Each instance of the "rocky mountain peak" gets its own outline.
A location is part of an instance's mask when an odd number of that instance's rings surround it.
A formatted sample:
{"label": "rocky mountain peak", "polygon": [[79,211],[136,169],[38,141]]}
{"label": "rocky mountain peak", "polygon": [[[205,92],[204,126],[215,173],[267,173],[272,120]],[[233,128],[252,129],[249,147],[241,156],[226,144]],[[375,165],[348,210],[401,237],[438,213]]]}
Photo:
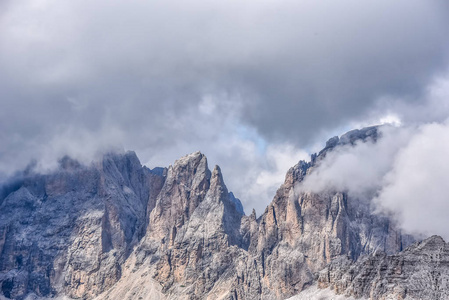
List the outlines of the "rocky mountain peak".
{"label": "rocky mountain peak", "polygon": [[316,157],[324,157],[327,152],[339,146],[349,145],[353,145],[357,142],[364,142],[371,141],[376,142],[378,138],[380,133],[379,129],[384,125],[380,125],[376,126],[372,126],[359,129],[355,129],[347,132],[340,137],[335,136],[331,138],[327,141],[325,146],[319,153]]}
{"label": "rocky mountain peak", "polygon": [[211,181],[212,183],[213,181],[214,185],[224,186],[224,182],[220,167],[217,165],[216,164],[212,172]]}
{"label": "rocky mountain peak", "polygon": [[448,246],[447,244],[442,237],[437,235],[434,235],[422,241],[417,243],[416,246],[411,248],[412,249],[406,249],[407,251],[414,250],[415,247],[418,250],[431,251],[440,251],[444,250],[444,248]]}
{"label": "rocky mountain peak", "polygon": [[302,181],[306,175],[308,170],[311,166],[311,164],[302,160],[301,160],[294,166],[287,171],[285,178],[284,185],[291,185],[295,183],[298,183]]}
{"label": "rocky mountain peak", "polygon": [[367,127],[360,129],[355,129],[348,132],[342,135],[339,140],[338,143],[340,145],[354,144],[357,141],[361,141],[365,142],[369,139],[376,141],[377,140],[380,126],[369,126],[371,127]]}
{"label": "rocky mountain peak", "polygon": [[207,167],[207,158],[199,151],[197,151],[190,154],[184,156],[175,161],[173,168],[177,170],[183,169],[185,168],[198,166],[201,161],[203,161],[203,165],[205,162]]}

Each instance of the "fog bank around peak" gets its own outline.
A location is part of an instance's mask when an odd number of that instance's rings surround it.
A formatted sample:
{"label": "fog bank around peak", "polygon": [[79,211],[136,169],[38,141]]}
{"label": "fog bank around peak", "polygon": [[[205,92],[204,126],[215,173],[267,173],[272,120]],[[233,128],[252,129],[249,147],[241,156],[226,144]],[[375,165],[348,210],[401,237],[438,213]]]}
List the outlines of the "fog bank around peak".
{"label": "fog bank around peak", "polygon": [[448,240],[449,236],[447,213],[449,209],[449,167],[449,121],[437,123],[427,123],[415,126],[404,126],[400,127],[384,126],[379,128],[380,136],[377,141],[358,142],[354,145],[345,145],[337,147],[328,153],[297,188],[300,191],[310,191],[316,193],[327,191],[343,191],[360,201],[370,201],[377,213],[391,215],[394,219],[405,232],[421,237],[437,234]]}
{"label": "fog bank around peak", "polygon": [[449,222],[447,216],[449,209],[449,162],[448,154],[449,150],[449,121],[441,123],[432,123],[423,125],[415,132],[406,146],[402,148],[394,160],[390,170],[383,178],[382,187],[374,201],[380,211],[392,212],[397,218],[402,227],[408,232],[427,236],[437,234],[448,240],[449,236]]}
{"label": "fog bank around peak", "polygon": [[382,185],[382,181],[384,177],[389,171],[397,154],[408,142],[412,133],[411,129],[391,127],[379,127],[379,137],[376,142],[370,139],[365,142],[361,141],[357,141],[355,145],[349,144],[339,145],[330,151],[326,153],[326,155],[306,178],[302,185],[303,188],[312,192],[317,193],[327,190],[332,190],[347,191],[351,196],[358,197],[364,197],[365,194],[369,195],[378,190]]}

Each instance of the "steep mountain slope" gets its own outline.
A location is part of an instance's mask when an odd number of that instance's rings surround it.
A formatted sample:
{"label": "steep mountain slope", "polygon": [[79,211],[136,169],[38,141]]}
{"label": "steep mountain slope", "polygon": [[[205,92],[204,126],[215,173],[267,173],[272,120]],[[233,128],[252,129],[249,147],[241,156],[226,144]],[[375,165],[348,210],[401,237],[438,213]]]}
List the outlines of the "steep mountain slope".
{"label": "steep mountain slope", "polygon": [[89,167],[85,167],[68,158],[64,158],[58,171],[49,175],[27,174],[14,183],[14,189],[0,203],[0,285],[3,296],[21,300],[27,293],[32,292],[40,296],[52,296],[58,294],[66,294],[72,297],[86,298],[94,296],[114,284],[121,276],[121,265],[131,252],[133,247],[145,233],[147,224],[147,210],[154,206],[154,195],[159,193],[165,178],[160,170],[152,171],[142,167],[134,152],[130,152],[124,155],[105,155],[102,162]]}
{"label": "steep mountain slope", "polygon": [[258,226],[250,232],[251,236],[249,252],[256,257],[262,267],[260,275],[263,288],[262,294],[273,296],[278,299],[284,299],[299,292],[306,286],[311,284],[314,278],[314,274],[335,258],[343,254],[347,254],[353,259],[380,249],[389,253],[394,253],[401,250],[412,241],[411,237],[402,235],[387,218],[374,214],[369,204],[362,200],[349,197],[344,193],[337,191],[315,194],[300,190],[298,185],[320,162],[325,155],[335,147],[360,141],[375,142],[378,136],[377,128],[373,127],[349,132],[340,139],[335,137],[328,141],[326,148],[317,155],[312,157],[312,161],[308,163],[302,161],[288,171],[285,182],[277,192],[272,202],[257,222]]}
{"label": "steep mountain slope", "polygon": [[141,166],[134,153],[106,155],[101,162],[87,167],[67,158],[63,159],[59,171],[47,175],[29,174],[5,188],[0,203],[0,295],[21,300],[28,294],[49,297],[60,295],[85,299],[248,299],[285,299],[298,293],[315,282],[320,270],[343,255],[352,261],[379,251],[393,254],[402,250],[413,241],[411,237],[402,234],[388,218],[374,214],[368,202],[353,198],[341,191],[330,191],[314,194],[299,188],[301,181],[317,167],[325,156],[336,147],[362,142],[373,143],[379,136],[376,126],[350,132],[342,136],[330,139],[323,150],[309,162],[302,161],[288,171],[284,182],[263,214],[257,220],[255,213],[245,217],[240,201],[227,190],[219,167],[209,170],[206,157],[198,152],[183,157],[167,169],[150,170]]}

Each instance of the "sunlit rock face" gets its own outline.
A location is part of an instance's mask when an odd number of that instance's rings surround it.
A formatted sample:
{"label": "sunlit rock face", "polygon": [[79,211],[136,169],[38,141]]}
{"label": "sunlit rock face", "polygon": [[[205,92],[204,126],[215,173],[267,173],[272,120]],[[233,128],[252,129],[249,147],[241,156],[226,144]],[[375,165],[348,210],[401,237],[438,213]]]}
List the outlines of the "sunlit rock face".
{"label": "sunlit rock face", "polygon": [[25,174],[4,188],[0,200],[0,294],[7,298],[24,299],[28,294],[42,297],[65,296],[84,299],[287,299],[318,281],[324,287],[338,286],[332,281],[322,279],[320,272],[329,264],[330,272],[336,272],[331,265],[346,256],[348,261],[342,265],[341,272],[354,261],[362,261],[374,253],[396,254],[414,241],[411,237],[402,234],[387,217],[374,214],[369,201],[353,198],[342,191],[328,191],[316,194],[301,190],[298,186],[319,164],[328,152],[341,145],[349,145],[359,141],[374,141],[379,138],[376,127],[347,133],[340,138],[331,139],[323,150],[309,162],[302,161],[290,169],[271,203],[260,217],[256,218],[255,212],[248,216],[244,215],[240,201],[228,191],[219,167],[210,170],[205,156],[198,152],[183,157],[167,168],[148,169],[142,166],[134,153],[104,155],[101,162],[85,167],[68,158],[62,159],[59,170],[47,175]]}

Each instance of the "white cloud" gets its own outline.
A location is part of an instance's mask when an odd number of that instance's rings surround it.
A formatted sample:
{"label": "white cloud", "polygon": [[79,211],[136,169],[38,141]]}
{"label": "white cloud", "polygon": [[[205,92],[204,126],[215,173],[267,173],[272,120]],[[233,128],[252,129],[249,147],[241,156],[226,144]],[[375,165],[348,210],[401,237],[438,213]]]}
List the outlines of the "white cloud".
{"label": "white cloud", "polygon": [[449,208],[449,143],[449,121],[439,123],[431,123],[423,124],[417,127],[390,127],[382,129],[382,136],[377,143],[368,142],[364,143],[360,142],[353,146],[343,146],[327,154],[326,158],[319,164],[298,188],[318,193],[327,190],[334,190],[345,191],[355,199],[372,201],[377,212],[393,216],[404,231],[419,236],[428,236],[436,233],[449,240],[449,221],[447,215]]}
{"label": "white cloud", "polygon": [[384,125],[386,124],[398,127],[402,125],[402,124],[401,120],[399,116],[395,114],[388,114],[386,115],[381,117],[377,123],[372,125],[379,125],[377,124]]}
{"label": "white cloud", "polygon": [[280,185],[284,182],[286,171],[301,160],[308,160],[310,157],[306,152],[291,145],[287,144],[283,144],[279,145],[269,145],[266,152],[262,157],[256,157],[261,161],[266,163],[266,165],[261,165],[254,161],[250,170],[250,172],[247,172],[246,176],[250,175],[250,180],[246,179],[239,179],[240,183],[244,183],[239,190],[240,192],[239,196],[244,200],[247,208],[255,207],[257,215],[260,215],[271,201]]}
{"label": "white cloud", "polygon": [[407,128],[399,128],[388,126],[380,129],[382,137],[375,143],[371,141],[363,142],[358,142],[355,146],[347,145],[338,147],[333,151],[329,152],[324,159],[305,180],[302,184],[302,188],[314,192],[318,192],[326,190],[335,190],[348,191],[352,196],[364,198],[374,194],[382,185],[383,177],[389,172],[397,154],[408,142],[412,134],[412,130]]}
{"label": "white cloud", "polygon": [[413,135],[408,144],[399,151],[388,173],[384,176],[381,189],[378,195],[374,200],[381,211],[393,212],[398,218],[399,222],[404,229],[411,233],[427,235],[438,234],[449,240],[449,220],[448,216],[449,208],[449,161],[448,157],[449,149],[449,122],[440,123],[433,123],[420,126]]}

